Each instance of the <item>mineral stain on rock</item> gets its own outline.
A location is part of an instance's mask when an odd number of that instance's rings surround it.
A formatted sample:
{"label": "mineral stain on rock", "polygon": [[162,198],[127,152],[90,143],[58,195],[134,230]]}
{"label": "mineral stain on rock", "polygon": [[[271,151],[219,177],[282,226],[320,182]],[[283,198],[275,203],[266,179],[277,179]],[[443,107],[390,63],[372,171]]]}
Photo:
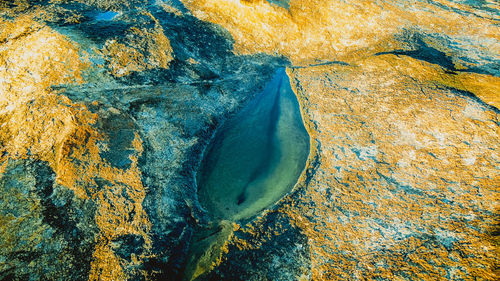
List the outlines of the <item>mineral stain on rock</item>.
{"label": "mineral stain on rock", "polygon": [[290,86],[290,80],[283,69],[278,71],[273,79],[262,92],[243,109],[223,124],[217,131],[211,143],[207,149],[198,174],[199,197],[202,205],[216,219],[236,220],[249,218],[276,202],[293,187],[304,167],[309,153],[309,138],[302,121],[297,100]]}

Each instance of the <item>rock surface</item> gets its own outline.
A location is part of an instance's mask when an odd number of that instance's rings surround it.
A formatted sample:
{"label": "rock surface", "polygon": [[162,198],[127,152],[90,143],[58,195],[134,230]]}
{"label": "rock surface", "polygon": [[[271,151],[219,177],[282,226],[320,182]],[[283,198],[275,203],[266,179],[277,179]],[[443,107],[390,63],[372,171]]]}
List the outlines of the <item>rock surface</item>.
{"label": "rock surface", "polygon": [[[197,264],[196,280],[497,280],[499,263],[500,122],[500,29],[498,25],[500,6],[496,1],[322,1],[204,0],[126,1],[120,0],[36,1],[0,1],[0,280],[181,280],[185,269]],[[311,138],[311,151],[306,168],[293,191],[260,216],[244,222],[223,222],[218,240],[201,230],[217,222],[199,205],[195,177],[201,156],[216,128],[260,92],[279,67],[285,67],[299,101],[305,124]],[[194,260],[190,246],[203,244],[203,261]]]}

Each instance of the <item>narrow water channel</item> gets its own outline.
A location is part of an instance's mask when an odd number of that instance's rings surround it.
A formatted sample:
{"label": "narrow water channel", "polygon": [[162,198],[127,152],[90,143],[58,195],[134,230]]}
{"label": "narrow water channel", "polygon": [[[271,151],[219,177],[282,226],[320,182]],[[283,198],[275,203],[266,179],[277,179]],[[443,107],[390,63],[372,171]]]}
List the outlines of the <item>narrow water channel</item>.
{"label": "narrow water channel", "polygon": [[284,69],[280,69],[271,81],[261,93],[236,115],[226,121],[217,131],[205,154],[198,173],[199,200],[202,206],[207,210],[214,220],[229,220],[233,221],[250,218],[275,203],[293,188],[305,166],[309,152],[309,136],[305,129],[296,97],[290,86],[290,81]]}

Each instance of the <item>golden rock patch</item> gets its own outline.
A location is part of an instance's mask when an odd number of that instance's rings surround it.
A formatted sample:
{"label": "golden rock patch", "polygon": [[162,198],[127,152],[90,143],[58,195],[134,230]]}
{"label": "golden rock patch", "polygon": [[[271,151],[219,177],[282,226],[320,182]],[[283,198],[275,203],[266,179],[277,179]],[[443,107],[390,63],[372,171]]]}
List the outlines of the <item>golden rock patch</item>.
{"label": "golden rock patch", "polygon": [[[103,138],[94,126],[99,116],[91,112],[83,105],[75,103],[65,96],[52,89],[54,85],[83,83],[82,73],[89,65],[82,56],[78,46],[45,25],[36,22],[29,16],[23,16],[11,21],[2,21],[0,33],[0,132],[0,173],[10,159],[20,159],[33,158],[47,162],[55,172],[57,182],[73,191],[76,197],[95,201],[97,206],[95,220],[100,232],[96,245],[92,266],[90,280],[121,280],[129,275],[123,271],[124,267],[140,263],[148,254],[151,243],[149,236],[150,223],[142,205],[145,195],[145,190],[140,178],[141,174],[137,166],[137,159],[142,152],[142,141],[136,132],[133,144],[135,153],[130,156],[132,163],[130,168],[124,170],[113,167],[100,157],[98,143]],[[111,244],[112,240],[120,236],[130,234],[143,237],[145,252],[139,256],[134,256],[130,262],[122,259],[113,252]],[[161,56],[150,59],[158,65],[165,66],[168,58]],[[97,178],[105,179],[110,185],[95,188]],[[118,195],[125,192],[128,196],[128,200]],[[154,42],[169,43],[161,38]]]}
{"label": "golden rock patch", "polygon": [[136,27],[130,28],[125,42],[119,42],[115,39],[111,39],[107,41],[102,51],[104,55],[108,57],[111,72],[114,76],[119,77],[125,76],[133,72],[140,72],[146,70],[157,68],[168,68],[170,63],[173,59],[172,55],[173,51],[168,38],[164,35],[163,30],[158,23],[156,27],[153,31],[144,28],[140,29]]}
{"label": "golden rock patch", "polygon": [[499,249],[490,236],[498,221],[496,203],[499,199],[500,175],[496,166],[500,158],[489,152],[498,150],[500,135],[498,124],[498,113],[454,92],[462,84],[462,80],[434,65],[410,58],[386,55],[360,60],[357,66],[323,66],[289,71],[302,107],[314,147],[312,157],[318,157],[319,163],[309,184],[294,205],[285,205],[282,209],[308,237],[312,260],[312,275],[314,280],[333,280],[353,276],[366,279],[394,279],[410,276],[423,280],[444,280],[448,273],[453,278],[478,278],[494,280]]}
{"label": "golden rock patch", "polygon": [[[355,1],[321,0],[291,0],[289,10],[276,6],[264,0],[245,1],[241,0],[183,0],[184,5],[197,17],[203,20],[218,24],[227,29],[235,40],[235,52],[242,54],[265,53],[282,55],[290,59],[294,65],[304,65],[327,61],[340,60],[349,62],[363,54],[364,56],[387,50],[389,46],[396,49],[400,43],[392,37],[406,29],[413,29],[431,33],[440,33],[452,36],[470,35],[486,39],[480,48],[492,48],[500,51],[499,43],[492,43],[489,39],[499,40],[500,29],[492,20],[480,17],[483,15],[465,16],[455,12],[438,8],[430,3],[416,2],[405,4],[395,1],[377,1],[359,0]],[[449,1],[443,1],[445,5],[460,5]],[[459,6],[466,10],[472,10],[464,5]]]}

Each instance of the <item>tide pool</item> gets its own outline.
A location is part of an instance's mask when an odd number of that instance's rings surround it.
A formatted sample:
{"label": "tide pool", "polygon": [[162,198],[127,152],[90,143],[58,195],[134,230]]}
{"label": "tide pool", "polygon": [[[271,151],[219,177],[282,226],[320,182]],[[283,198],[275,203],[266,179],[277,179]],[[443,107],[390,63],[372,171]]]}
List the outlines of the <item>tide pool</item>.
{"label": "tide pool", "polygon": [[217,131],[212,141],[207,148],[198,173],[198,194],[201,205],[206,209],[215,220],[238,220],[250,218],[274,204],[293,188],[305,166],[309,152],[309,135],[305,129],[296,97],[290,86],[290,82],[285,70],[281,68],[266,87],[263,92],[259,94],[239,112],[223,124]]}

